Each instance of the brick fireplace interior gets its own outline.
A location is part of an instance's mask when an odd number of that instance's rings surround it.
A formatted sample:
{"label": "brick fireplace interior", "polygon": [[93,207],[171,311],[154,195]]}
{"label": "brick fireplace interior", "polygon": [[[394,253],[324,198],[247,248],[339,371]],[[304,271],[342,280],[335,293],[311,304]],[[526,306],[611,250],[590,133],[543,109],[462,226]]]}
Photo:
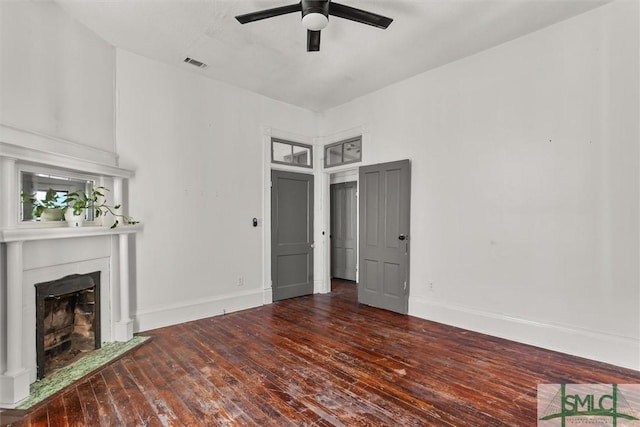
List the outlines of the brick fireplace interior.
{"label": "brick fireplace interior", "polygon": [[85,354],[101,347],[100,308],[100,271],[87,274],[75,274],[53,281],[36,284],[36,342],[37,378],[41,379],[79,359]]}

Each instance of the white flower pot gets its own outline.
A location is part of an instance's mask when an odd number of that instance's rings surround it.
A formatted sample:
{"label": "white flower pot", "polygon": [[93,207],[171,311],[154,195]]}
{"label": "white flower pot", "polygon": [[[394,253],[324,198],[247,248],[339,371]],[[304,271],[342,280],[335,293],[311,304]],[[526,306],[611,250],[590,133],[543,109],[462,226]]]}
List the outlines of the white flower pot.
{"label": "white flower pot", "polygon": [[60,221],[62,218],[63,212],[61,209],[55,208],[45,208],[42,212],[40,216],[40,221]]}
{"label": "white flower pot", "polygon": [[64,215],[64,217],[67,222],[68,226],[73,227],[80,227],[83,225],[85,218],[85,214],[84,209],[79,215],[75,215],[74,212],[73,208],[69,207],[66,211]]}

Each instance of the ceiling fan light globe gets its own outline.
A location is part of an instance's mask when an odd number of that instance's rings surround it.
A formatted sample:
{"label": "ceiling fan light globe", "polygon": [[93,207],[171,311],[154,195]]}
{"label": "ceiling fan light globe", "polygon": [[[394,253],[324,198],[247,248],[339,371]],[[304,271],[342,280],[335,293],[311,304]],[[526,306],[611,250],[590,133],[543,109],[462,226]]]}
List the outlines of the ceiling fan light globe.
{"label": "ceiling fan light globe", "polygon": [[313,31],[319,31],[325,28],[328,24],[328,17],[327,17],[321,13],[313,12],[307,14],[303,16],[302,21],[303,26],[307,29]]}

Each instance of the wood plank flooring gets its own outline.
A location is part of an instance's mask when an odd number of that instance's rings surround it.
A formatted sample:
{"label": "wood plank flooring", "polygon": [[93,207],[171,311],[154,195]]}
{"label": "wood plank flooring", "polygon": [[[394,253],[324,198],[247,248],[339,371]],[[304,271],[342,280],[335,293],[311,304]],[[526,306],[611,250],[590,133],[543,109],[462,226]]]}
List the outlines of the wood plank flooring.
{"label": "wood plank flooring", "polygon": [[203,426],[228,425],[251,426],[536,426],[536,393],[538,383],[640,383],[640,372],[582,359],[357,304],[355,284],[335,280],[333,293],[297,298],[262,307],[146,332],[155,338],[84,381],[73,386],[43,405],[13,422],[13,426]]}

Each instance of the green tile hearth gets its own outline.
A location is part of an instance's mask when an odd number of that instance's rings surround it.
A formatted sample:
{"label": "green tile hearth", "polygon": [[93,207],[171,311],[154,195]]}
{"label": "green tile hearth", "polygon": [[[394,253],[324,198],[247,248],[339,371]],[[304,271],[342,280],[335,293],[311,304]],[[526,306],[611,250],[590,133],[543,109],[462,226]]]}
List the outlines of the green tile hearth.
{"label": "green tile hearth", "polygon": [[57,371],[45,378],[30,385],[30,396],[15,409],[28,409],[52,396],[61,390],[97,370],[147,341],[150,337],[136,336],[127,342],[122,342],[104,343],[101,348],[92,352],[81,359]]}

